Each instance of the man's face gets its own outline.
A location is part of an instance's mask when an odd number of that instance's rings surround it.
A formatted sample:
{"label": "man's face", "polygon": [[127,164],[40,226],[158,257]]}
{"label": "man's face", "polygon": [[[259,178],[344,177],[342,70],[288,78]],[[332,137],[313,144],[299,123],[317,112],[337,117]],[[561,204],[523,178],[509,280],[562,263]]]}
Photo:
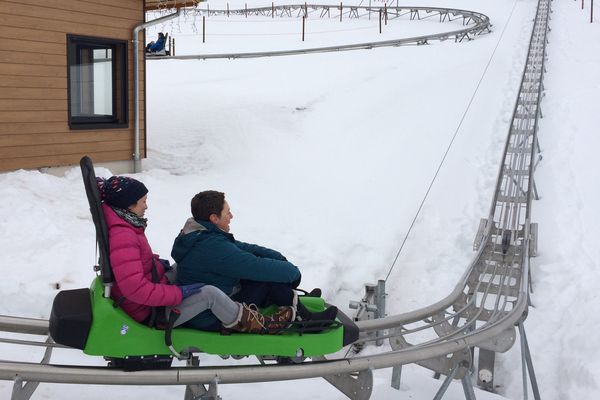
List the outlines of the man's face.
{"label": "man's face", "polygon": [[224,203],[223,209],[220,216],[214,214],[212,215],[216,217],[212,221],[217,227],[226,232],[230,232],[230,223],[233,216],[230,208],[226,200]]}

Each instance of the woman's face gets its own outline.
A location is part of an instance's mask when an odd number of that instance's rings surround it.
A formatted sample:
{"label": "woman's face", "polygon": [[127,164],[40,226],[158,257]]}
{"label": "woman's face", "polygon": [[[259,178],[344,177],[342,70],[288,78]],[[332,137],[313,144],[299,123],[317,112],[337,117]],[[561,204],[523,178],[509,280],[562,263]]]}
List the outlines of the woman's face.
{"label": "woman's face", "polygon": [[135,214],[140,217],[143,217],[147,208],[148,208],[147,203],[147,194],[141,198],[133,205],[128,208],[129,210]]}

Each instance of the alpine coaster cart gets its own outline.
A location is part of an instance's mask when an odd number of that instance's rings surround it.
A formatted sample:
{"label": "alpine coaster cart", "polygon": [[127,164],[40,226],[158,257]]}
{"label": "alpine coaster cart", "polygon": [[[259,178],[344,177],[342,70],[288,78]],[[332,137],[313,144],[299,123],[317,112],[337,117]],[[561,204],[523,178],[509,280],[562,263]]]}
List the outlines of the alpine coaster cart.
{"label": "alpine coaster cart", "polygon": [[[99,256],[98,265],[93,268],[99,274],[92,282],[90,289],[65,290],[58,293],[54,300],[49,323],[50,334],[56,343],[83,350],[86,355],[102,356],[109,362],[108,366],[131,371],[170,368],[173,357],[188,361],[188,365],[198,365],[197,357],[192,354],[202,352],[223,357],[256,356],[260,359],[274,359],[280,362],[300,362],[306,357],[318,358],[324,355],[336,352],[358,340],[358,327],[340,310],[334,323],[319,333],[311,332],[310,322],[298,322],[276,335],[239,333],[223,334],[179,327],[172,329],[172,322],[163,329],[158,329],[136,322],[120,308],[115,306],[110,294],[114,280],[109,257],[108,231],[103,212],[92,160],[85,155],[80,162],[86,193],[95,227]],[[316,312],[324,310],[328,305],[319,297],[299,296],[299,300],[310,310]],[[276,306],[262,310],[265,314],[274,313]]]}

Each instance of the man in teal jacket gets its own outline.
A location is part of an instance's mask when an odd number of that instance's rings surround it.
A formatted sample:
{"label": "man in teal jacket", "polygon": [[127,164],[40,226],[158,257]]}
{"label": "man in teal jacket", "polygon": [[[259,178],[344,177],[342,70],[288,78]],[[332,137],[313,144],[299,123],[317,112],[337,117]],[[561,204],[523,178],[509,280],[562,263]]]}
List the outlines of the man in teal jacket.
{"label": "man in teal jacket", "polygon": [[[297,301],[297,296],[294,290],[299,284],[301,277],[299,269],[291,263],[280,253],[271,249],[235,240],[234,236],[230,233],[230,223],[233,216],[223,193],[215,191],[205,191],[197,194],[191,201],[191,206],[193,218],[187,220],[180,234],[175,240],[171,255],[177,263],[177,281],[182,285],[201,282],[219,287],[234,300],[263,307],[273,304],[280,306],[291,306],[298,307],[297,314],[302,320],[333,320],[337,312],[337,308],[331,307],[320,313],[311,313]],[[190,321],[188,325],[199,329],[210,330],[220,330],[220,323],[208,310]]]}

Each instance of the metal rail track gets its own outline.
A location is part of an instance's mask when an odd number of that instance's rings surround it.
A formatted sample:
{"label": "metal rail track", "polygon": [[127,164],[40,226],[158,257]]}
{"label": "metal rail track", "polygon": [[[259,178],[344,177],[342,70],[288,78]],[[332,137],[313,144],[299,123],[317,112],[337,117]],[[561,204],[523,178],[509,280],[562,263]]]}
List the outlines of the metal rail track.
{"label": "metal rail track", "polygon": [[282,5],[270,7],[249,8],[232,10],[195,9],[190,11],[196,14],[219,15],[242,15],[292,17],[307,17],[311,12],[320,11],[318,18],[331,18],[331,12],[336,10],[340,13],[345,14],[347,19],[356,19],[367,16],[372,12],[378,15],[380,11],[386,14],[387,19],[409,18],[411,20],[420,20],[432,18],[437,18],[440,23],[461,20],[465,28],[441,33],[405,38],[352,44],[290,50],[237,53],[185,55],[179,56],[155,56],[147,57],[147,60],[154,60],[177,59],[181,60],[198,59],[229,59],[267,57],[344,51],[385,47],[396,47],[406,45],[418,45],[427,44],[431,41],[444,41],[454,39],[455,43],[470,40],[479,35],[489,33],[492,27],[488,16],[478,12],[458,9],[418,6],[375,7],[361,6],[341,6],[308,4],[306,5]]}
{"label": "metal rail track", "polygon": [[[0,361],[0,379],[16,381],[12,399],[28,399],[38,382],[121,385],[188,385],[187,399],[197,398],[191,388],[208,383],[211,390],[202,392],[206,398],[216,398],[216,383],[245,383],[323,377],[353,399],[368,399],[371,393],[372,369],[394,367],[393,385],[399,385],[400,368],[403,364],[416,363],[447,376],[435,399],[440,398],[451,379],[462,379],[466,398],[475,399],[468,374],[473,365],[473,350],[478,347],[480,367],[479,384],[488,385],[490,376],[482,376],[481,362],[493,376],[493,354],[510,350],[516,339],[515,326],[519,328],[522,356],[524,390],[527,390],[527,371],[536,400],[539,396],[523,325],[527,314],[531,273],[529,259],[535,252],[536,225],[531,223],[531,203],[536,194],[534,179],[538,147],[537,134],[545,66],[550,0],[539,0],[526,61],[497,180],[497,185],[488,218],[482,220],[474,245],[476,256],[451,293],[442,300],[418,310],[381,319],[357,322],[362,333],[386,331],[393,350],[377,355],[329,360],[321,359],[294,365],[265,365],[218,367],[183,367],[162,371],[144,371],[133,374],[103,367],[85,367],[48,365],[48,351],[41,364]],[[48,334],[48,320],[0,316],[0,331],[42,335]]]}

